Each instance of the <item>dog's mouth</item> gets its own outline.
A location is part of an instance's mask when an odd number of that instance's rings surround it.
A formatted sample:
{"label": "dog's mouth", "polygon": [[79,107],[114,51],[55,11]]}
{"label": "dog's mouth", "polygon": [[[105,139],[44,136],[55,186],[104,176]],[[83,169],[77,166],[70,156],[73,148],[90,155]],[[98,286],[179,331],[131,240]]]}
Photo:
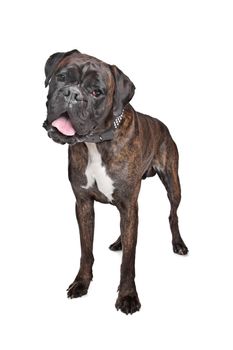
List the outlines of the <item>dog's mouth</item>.
{"label": "dog's mouth", "polygon": [[63,144],[67,143],[72,145],[78,142],[86,142],[91,135],[93,135],[93,132],[83,133],[76,132],[72,124],[68,113],[64,111],[58,118],[51,122],[51,123],[46,120],[44,121],[43,126],[46,130],[48,134],[48,136],[54,140],[56,142]]}
{"label": "dog's mouth", "polygon": [[76,131],[73,126],[71,122],[67,112],[64,112],[60,117],[53,121],[51,125],[57,129],[60,133],[66,136],[74,136],[76,133]]}

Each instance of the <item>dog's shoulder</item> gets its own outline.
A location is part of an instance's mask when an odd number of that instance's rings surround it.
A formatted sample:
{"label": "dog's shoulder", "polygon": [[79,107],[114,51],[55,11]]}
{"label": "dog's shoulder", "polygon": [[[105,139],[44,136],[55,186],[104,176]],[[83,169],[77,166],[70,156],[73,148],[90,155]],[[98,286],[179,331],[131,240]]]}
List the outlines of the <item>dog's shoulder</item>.
{"label": "dog's shoulder", "polygon": [[161,134],[162,132],[163,136],[167,135],[170,136],[170,133],[168,127],[160,120],[156,118],[146,114],[144,114],[140,112],[136,112],[139,124],[139,125],[143,130],[145,132],[151,133],[154,135],[158,133]]}

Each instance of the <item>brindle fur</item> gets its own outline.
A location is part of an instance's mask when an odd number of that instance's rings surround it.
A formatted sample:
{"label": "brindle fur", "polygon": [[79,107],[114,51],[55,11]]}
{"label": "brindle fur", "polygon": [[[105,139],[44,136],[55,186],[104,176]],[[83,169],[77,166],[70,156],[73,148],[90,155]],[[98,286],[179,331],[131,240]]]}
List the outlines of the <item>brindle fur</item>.
{"label": "brindle fur", "polygon": [[[120,213],[120,225],[121,235],[109,248],[114,251],[123,249],[118,299],[115,307],[128,314],[139,310],[141,305],[137,293],[135,283],[135,254],[137,239],[138,217],[138,197],[142,179],[157,174],[166,188],[171,207],[169,219],[172,236],[172,243],[174,252],[183,255],[187,254],[188,250],[180,235],[178,224],[177,210],[181,197],[180,184],[178,174],[178,153],[177,148],[166,126],[158,120],[135,111],[129,103],[125,108],[124,115],[120,128],[116,130],[113,140],[96,144],[107,172],[114,183],[114,189],[112,205],[116,206]],[[88,159],[88,151],[85,143],[77,143],[69,146],[69,179],[76,198],[76,215],[80,232],[81,252],[80,269],[74,281],[68,288],[68,297],[73,298],[79,297],[87,293],[89,285],[92,279],[92,266],[94,261],[93,252],[94,218],[94,201],[109,203],[108,199],[98,189],[96,184],[88,189],[82,188],[88,183],[85,175]],[[113,80],[110,81],[110,88],[112,89]]]}

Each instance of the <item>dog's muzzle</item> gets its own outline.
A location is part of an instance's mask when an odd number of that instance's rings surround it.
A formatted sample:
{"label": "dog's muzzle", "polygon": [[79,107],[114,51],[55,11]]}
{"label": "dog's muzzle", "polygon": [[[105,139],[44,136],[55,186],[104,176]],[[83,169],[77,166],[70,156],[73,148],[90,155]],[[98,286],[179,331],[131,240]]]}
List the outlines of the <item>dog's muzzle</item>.
{"label": "dog's muzzle", "polygon": [[62,92],[67,103],[68,107],[72,107],[73,104],[77,104],[79,102],[83,102],[87,103],[87,101],[84,97],[78,86],[69,86],[63,88]]}

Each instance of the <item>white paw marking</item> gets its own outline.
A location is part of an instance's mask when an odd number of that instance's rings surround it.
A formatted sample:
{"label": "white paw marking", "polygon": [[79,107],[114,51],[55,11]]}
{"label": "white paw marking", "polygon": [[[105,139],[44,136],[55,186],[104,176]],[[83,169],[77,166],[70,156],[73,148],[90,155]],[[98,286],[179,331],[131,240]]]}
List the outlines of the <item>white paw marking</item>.
{"label": "white paw marking", "polygon": [[102,159],[100,153],[99,153],[95,143],[85,143],[88,149],[88,162],[87,167],[85,173],[87,179],[87,183],[86,186],[81,186],[85,189],[88,189],[92,187],[96,181],[96,183],[98,188],[100,192],[101,192],[107,197],[110,202],[114,199],[113,198],[112,196],[114,191],[113,181],[106,172],[106,168],[105,167],[102,163]]}

